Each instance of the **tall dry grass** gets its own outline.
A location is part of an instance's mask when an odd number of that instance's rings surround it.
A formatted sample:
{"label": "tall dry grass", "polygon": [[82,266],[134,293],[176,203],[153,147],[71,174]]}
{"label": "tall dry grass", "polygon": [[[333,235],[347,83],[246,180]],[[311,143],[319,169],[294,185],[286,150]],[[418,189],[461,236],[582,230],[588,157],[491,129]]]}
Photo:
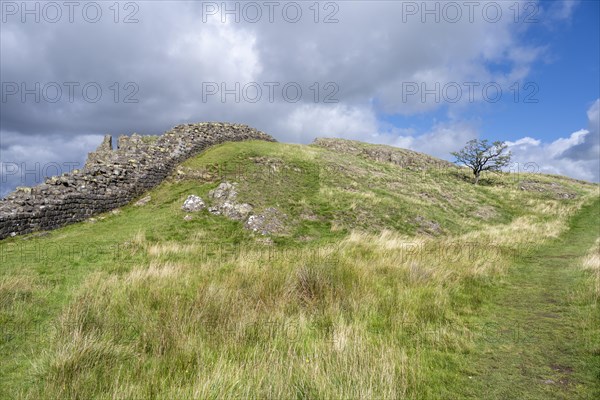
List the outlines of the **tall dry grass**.
{"label": "tall dry grass", "polygon": [[202,257],[202,244],[148,243],[141,232],[131,241],[149,256],[150,262],[123,273],[97,272],[89,278],[57,322],[51,342],[57,345],[34,363],[37,377],[44,382],[42,392],[34,391],[29,396],[68,398],[129,398],[133,397],[200,398],[250,397],[273,398],[416,398],[428,393],[427,385],[445,379],[431,368],[449,351],[469,351],[473,334],[462,321],[460,314],[469,312],[485,295],[485,287],[503,273],[533,233],[552,237],[558,228],[551,224],[518,220],[510,226],[455,238],[409,238],[387,231],[378,235],[354,232],[338,245],[283,250],[261,247],[246,247],[224,252],[214,251],[211,257]]}

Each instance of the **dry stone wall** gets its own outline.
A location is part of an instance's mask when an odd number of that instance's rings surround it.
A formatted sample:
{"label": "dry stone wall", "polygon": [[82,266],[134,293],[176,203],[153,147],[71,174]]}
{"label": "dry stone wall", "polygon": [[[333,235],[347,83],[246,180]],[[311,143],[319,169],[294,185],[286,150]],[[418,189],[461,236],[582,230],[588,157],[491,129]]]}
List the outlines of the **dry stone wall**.
{"label": "dry stone wall", "polygon": [[218,123],[197,123],[177,126],[159,137],[145,137],[135,134],[131,136],[121,136],[118,141],[118,149],[112,150],[112,136],[107,135],[96,151],[89,154],[88,159],[83,169],[46,179],[45,183],[33,187],[19,188],[0,201],[0,239],[41,230],[51,230],[124,205],[160,183],[169,175],[177,164],[211,146],[230,141],[258,140],[275,141],[271,136],[245,125]]}

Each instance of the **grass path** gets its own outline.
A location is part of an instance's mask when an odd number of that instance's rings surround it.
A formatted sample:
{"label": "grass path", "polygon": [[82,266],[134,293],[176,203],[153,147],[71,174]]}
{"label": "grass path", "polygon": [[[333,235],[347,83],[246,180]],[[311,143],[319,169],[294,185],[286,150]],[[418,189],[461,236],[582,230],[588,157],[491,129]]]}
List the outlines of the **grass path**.
{"label": "grass path", "polygon": [[462,397],[484,399],[600,399],[600,347],[599,342],[600,321],[597,302],[587,295],[585,288],[589,286],[588,276],[579,267],[579,261],[593,245],[600,232],[600,202],[597,200],[586,206],[571,220],[570,229],[558,238],[544,245],[533,253],[519,259],[491,301],[482,309],[477,323],[484,333],[477,343],[476,350],[469,357]]}

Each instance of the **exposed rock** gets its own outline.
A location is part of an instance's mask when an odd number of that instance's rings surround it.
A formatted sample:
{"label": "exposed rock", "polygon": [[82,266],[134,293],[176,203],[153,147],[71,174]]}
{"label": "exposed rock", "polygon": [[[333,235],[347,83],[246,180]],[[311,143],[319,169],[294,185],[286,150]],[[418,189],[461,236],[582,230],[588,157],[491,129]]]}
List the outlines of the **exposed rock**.
{"label": "exposed rock", "polygon": [[149,195],[142,198],[135,203],[134,202],[134,206],[140,207],[145,205],[151,201],[151,196]]}
{"label": "exposed rock", "polygon": [[211,172],[207,171],[206,168],[201,168],[199,169],[187,167],[179,167],[175,172],[174,177],[175,181],[181,181],[186,179],[199,181],[201,183],[210,183],[215,182],[219,180],[218,174]]}
{"label": "exposed rock", "polygon": [[209,192],[209,197],[214,202],[207,210],[214,215],[222,215],[230,219],[238,221],[245,221],[244,227],[255,232],[265,235],[276,233],[280,233],[284,231],[284,225],[282,221],[286,216],[274,208],[268,208],[262,213],[258,215],[253,215],[253,205],[245,203],[239,203],[236,201],[238,193],[236,188],[238,183],[222,182],[218,187]]}
{"label": "exposed rock", "polygon": [[251,215],[245,223],[245,228],[262,235],[267,235],[275,233],[282,233],[286,230],[283,221],[286,217],[285,214],[281,213],[278,209],[271,207],[264,210],[261,214],[255,215]]}
{"label": "exposed rock", "polygon": [[221,205],[220,210],[223,215],[233,220],[237,220],[241,221],[246,220],[253,210],[252,206],[246,203],[241,204],[237,203],[233,203],[228,201]]}
{"label": "exposed rock", "polygon": [[317,221],[319,218],[311,211],[313,210],[305,210],[304,212],[300,214],[300,219],[310,221]]}
{"label": "exposed rock", "polygon": [[16,191],[21,192],[27,194],[31,194],[32,190],[32,188],[30,187],[24,187],[18,186],[20,187],[16,187]]}
{"label": "exposed rock", "polygon": [[189,195],[185,201],[182,207],[182,210],[189,212],[197,212],[202,210],[207,207],[206,206],[203,200],[199,197],[195,195]]}
{"label": "exposed rock", "polygon": [[237,197],[237,193],[236,189],[237,183],[222,182],[216,189],[209,191],[209,197],[218,203],[223,203],[228,201],[233,203]]}
{"label": "exposed rock", "polygon": [[400,166],[406,168],[421,170],[422,169],[434,169],[457,168],[453,163],[430,156],[426,154],[417,152],[410,150],[384,145],[380,145],[368,144],[350,140],[343,139],[323,138],[318,138],[313,143],[314,145],[336,151],[336,152],[357,155],[380,162],[389,162]]}
{"label": "exposed rock", "polygon": [[558,183],[554,182],[540,182],[532,180],[522,180],[519,186],[520,190],[544,193],[547,193],[558,199],[573,199],[577,198],[577,194],[571,191],[562,185]]}
{"label": "exposed rock", "polygon": [[186,215],[182,218],[186,221],[190,221],[194,218],[192,216],[188,214],[189,215]]}
{"label": "exposed rock", "polygon": [[246,220],[251,213],[253,208],[250,204],[244,203],[241,204],[236,202],[238,191],[236,189],[237,183],[222,182],[217,188],[209,192],[209,196],[212,200],[214,204],[209,208],[209,212],[216,215],[223,215],[233,220],[241,221]]}

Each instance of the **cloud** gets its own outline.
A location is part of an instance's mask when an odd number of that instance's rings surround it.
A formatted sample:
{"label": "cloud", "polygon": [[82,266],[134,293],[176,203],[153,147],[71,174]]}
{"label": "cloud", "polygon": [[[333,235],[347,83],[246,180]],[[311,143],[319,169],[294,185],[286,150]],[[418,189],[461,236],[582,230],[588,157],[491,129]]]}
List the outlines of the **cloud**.
{"label": "cloud", "polygon": [[[203,19],[201,2],[139,2],[138,24],[113,23],[113,11],[103,4],[103,19],[95,24],[85,22],[77,10],[74,23],[68,23],[66,15],[57,23],[21,22],[20,15],[10,16],[3,26],[0,39],[3,55],[1,62],[3,82],[24,83],[30,90],[37,81],[41,84],[42,100],[37,102],[33,96],[10,95],[0,111],[3,129],[29,135],[59,133],[64,135],[97,134],[107,131],[159,133],[180,122],[211,120],[229,120],[274,128],[270,112],[274,107],[265,94],[257,104],[229,95],[224,103],[220,93],[203,101],[206,82],[226,83],[230,90],[236,84],[279,82],[275,104],[286,103],[280,92],[285,83],[299,83],[304,95],[294,107],[323,102],[324,97],[332,92],[325,87],[329,83],[336,84],[335,99],[349,108],[375,105],[382,112],[409,115],[439,109],[449,103],[418,95],[404,96],[403,83],[425,84],[425,88],[450,82],[498,82],[502,85],[525,75],[541,50],[521,44],[519,31],[513,22],[507,5],[503,4],[505,18],[493,23],[484,20],[479,8],[470,22],[466,8],[462,10],[462,18],[456,23],[448,23],[443,16],[439,23],[424,23],[420,20],[424,11],[408,16],[402,2],[379,1],[333,3],[340,9],[334,10],[321,3],[318,18],[321,22],[328,16],[339,19],[337,24],[314,23],[315,14],[308,3],[302,3],[303,18],[296,24],[284,21],[282,6],[275,10],[275,23],[268,23],[265,9],[260,23],[234,22],[232,15],[222,24],[220,14]],[[44,100],[44,86],[52,81],[62,87],[63,95],[55,104]],[[101,86],[102,96],[99,102],[87,102],[82,87],[91,82]],[[68,100],[66,82],[78,82],[73,101]],[[284,119],[297,114],[293,107],[281,107]],[[475,101],[482,101],[481,90],[475,92]],[[138,102],[129,104],[124,101],[128,95]],[[244,2],[228,2],[226,7],[231,8]],[[316,83],[320,93],[316,100],[313,91]],[[501,70],[492,69],[499,62],[506,66]],[[459,103],[469,102],[466,92]],[[404,14],[406,22],[398,23]]]}
{"label": "cloud", "polygon": [[397,143],[401,145],[406,144],[408,148],[435,156],[444,159],[450,159],[450,152],[458,150],[464,146],[469,140],[477,138],[478,134],[477,127],[467,122],[452,122],[448,123],[441,123],[434,125],[430,131],[415,137],[403,138],[399,138]]}
{"label": "cloud", "polygon": [[588,118],[588,128],[575,131],[565,138],[560,138],[549,143],[527,137],[518,140],[514,142],[507,142],[513,155],[513,161],[521,165],[532,163],[536,165],[536,172],[565,175],[584,180],[596,182],[600,182],[600,158],[599,121],[600,99],[594,102],[587,112]]}
{"label": "cloud", "polygon": [[580,134],[577,139],[578,143],[567,149],[562,153],[561,158],[569,159],[575,161],[579,160],[596,161],[600,158],[600,128],[599,130],[600,120],[599,116],[600,112],[600,99],[593,104],[587,112],[588,120],[588,129],[580,131]]}
{"label": "cloud", "polygon": [[548,12],[553,20],[570,20],[572,16],[574,11],[581,1],[578,0],[563,0],[550,3]]}
{"label": "cloud", "polygon": [[303,142],[305,138],[328,137],[337,137],[349,139],[371,141],[376,138],[379,130],[378,123],[376,116],[372,109],[342,105],[328,105],[308,104],[295,108],[286,118],[281,121],[281,129],[286,132],[292,137],[292,141]]}
{"label": "cloud", "polygon": [[14,132],[0,131],[0,134],[3,138],[0,150],[1,159],[0,166],[0,197],[4,197],[17,186],[30,186],[43,181],[46,177],[60,175],[83,167],[88,153],[95,150],[102,141],[102,135],[81,135],[73,137],[66,137],[58,135],[21,137]]}
{"label": "cloud", "polygon": [[446,122],[434,124],[428,131],[419,132],[414,129],[402,129],[379,121],[373,108],[365,107],[350,107],[342,105],[328,106],[306,105],[297,109],[286,119],[281,121],[283,130],[290,133],[299,143],[301,138],[334,137],[364,141],[377,144],[385,144],[409,149],[430,154],[437,157],[448,159],[451,151],[458,150],[469,140],[478,137],[478,130],[476,126],[468,122]]}
{"label": "cloud", "polygon": [[419,132],[414,129],[401,129],[389,124],[382,123],[378,120],[375,110],[371,107],[351,107],[343,105],[324,106],[320,105],[305,105],[294,110],[287,118],[282,120],[280,129],[288,133],[291,141],[305,142],[304,138],[329,137],[335,137],[372,143],[396,146],[430,154],[442,158],[448,158],[451,151],[458,150],[469,140],[478,137],[477,127],[467,121],[435,123],[428,131]]}
{"label": "cloud", "polygon": [[[19,92],[10,96],[3,87],[0,127],[2,159],[24,163],[82,160],[92,147],[89,140],[106,133],[119,134],[128,133],[159,134],[177,124],[201,121],[226,121],[250,124],[284,141],[307,143],[317,136],[335,136],[408,147],[443,157],[476,135],[477,129],[456,117],[460,110],[483,100],[481,85],[495,81],[507,91],[511,83],[526,78],[535,62],[545,54],[545,47],[528,45],[523,38],[525,27],[514,23],[511,8],[514,2],[478,2],[471,21],[469,10],[458,1],[462,18],[450,23],[445,2],[435,2],[439,15],[427,15],[423,2],[320,2],[317,15],[312,3],[300,2],[302,17],[296,24],[285,20],[283,3],[273,11],[274,22],[263,6],[261,22],[234,21],[235,15],[203,15],[207,2],[170,1],[166,2],[135,2],[137,23],[122,23],[132,10],[121,8],[117,24],[111,3],[100,3],[104,15],[98,24],[82,20],[82,9],[76,9],[74,23],[67,21],[67,9],[58,23],[21,21],[21,14],[5,16],[0,37],[2,82],[16,84]],[[450,121],[434,124],[427,132],[382,123],[382,115],[419,115],[447,108]],[[434,96],[424,94],[424,90],[456,82],[464,90],[458,102],[449,103],[441,91]],[[503,18],[492,23],[481,11],[488,5],[501,7]],[[296,102],[286,98],[285,84],[300,86],[301,96]],[[244,90],[255,83],[263,91],[258,101],[253,101]],[[103,96],[96,102],[83,89],[99,87]],[[463,83],[474,82],[480,84],[471,97]],[[416,84],[420,93],[406,95],[406,84]],[[228,10],[245,7],[245,2],[226,2]],[[49,101],[58,85],[63,94],[57,102]],[[217,84],[218,92],[208,96],[207,85]],[[405,8],[409,3],[421,8],[413,14]],[[38,82],[40,89],[23,97],[23,89],[35,89]],[[67,83],[77,82],[71,97]],[[335,23],[323,23],[326,18],[339,20]],[[225,3],[214,2],[220,10]],[[521,7],[532,2],[522,0]]]}

